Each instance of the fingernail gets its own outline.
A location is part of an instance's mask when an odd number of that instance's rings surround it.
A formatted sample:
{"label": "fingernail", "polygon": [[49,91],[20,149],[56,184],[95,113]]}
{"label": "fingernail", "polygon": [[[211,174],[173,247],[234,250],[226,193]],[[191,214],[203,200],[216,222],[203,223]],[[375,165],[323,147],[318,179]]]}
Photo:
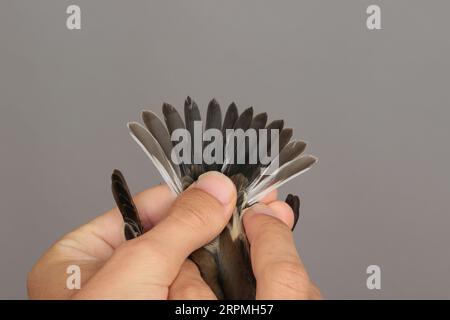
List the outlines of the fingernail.
{"label": "fingernail", "polygon": [[215,198],[224,205],[228,205],[232,200],[236,191],[235,192],[235,187],[232,181],[224,175],[219,172],[215,171],[209,171],[209,172],[202,174],[195,183],[194,187],[202,190],[206,192]]}

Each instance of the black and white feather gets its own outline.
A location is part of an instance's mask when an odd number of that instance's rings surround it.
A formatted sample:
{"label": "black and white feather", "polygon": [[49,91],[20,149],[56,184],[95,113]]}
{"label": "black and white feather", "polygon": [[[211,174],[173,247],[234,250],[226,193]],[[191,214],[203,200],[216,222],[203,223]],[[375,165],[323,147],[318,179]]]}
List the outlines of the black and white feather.
{"label": "black and white feather", "polygon": [[[245,109],[240,115],[234,102],[229,106],[223,116],[218,102],[214,99],[208,105],[204,129],[219,129],[222,133],[224,141],[224,156],[223,163],[177,164],[172,161],[171,152],[174,145],[170,138],[175,129],[186,129],[194,136],[194,122],[201,120],[200,110],[194,100],[188,97],[184,106],[184,120],[175,108],[167,103],[163,104],[162,110],[164,121],[151,111],[143,111],[142,116],[144,126],[136,122],[129,123],[128,127],[132,136],[152,161],[171,190],[178,195],[197,179],[202,173],[213,170],[221,172],[230,177],[236,186],[238,194],[238,201],[232,217],[220,235],[209,244],[193,253],[190,258],[196,263],[205,281],[220,299],[253,299],[255,295],[255,282],[250,262],[249,247],[242,223],[242,213],[245,208],[259,201],[271,192],[293,178],[308,170],[318,160],[310,155],[302,155],[307,143],[300,140],[291,140],[293,135],[292,129],[284,127],[284,120],[275,120],[269,123],[267,113],[254,114],[253,108]],[[264,165],[259,162],[255,164],[237,164],[235,160],[236,150],[229,150],[226,129],[241,129],[245,131],[250,128],[255,129],[279,129],[279,152],[276,158],[277,167],[270,164]],[[124,177],[117,169],[112,175],[112,192],[125,223],[124,231],[127,240],[138,236],[144,232],[141,222]],[[300,201],[298,196],[289,194],[285,201],[294,211],[294,227],[298,220]],[[246,146],[246,159],[256,150],[256,146]],[[272,141],[267,139],[268,151]],[[193,154],[195,148],[191,148]]]}

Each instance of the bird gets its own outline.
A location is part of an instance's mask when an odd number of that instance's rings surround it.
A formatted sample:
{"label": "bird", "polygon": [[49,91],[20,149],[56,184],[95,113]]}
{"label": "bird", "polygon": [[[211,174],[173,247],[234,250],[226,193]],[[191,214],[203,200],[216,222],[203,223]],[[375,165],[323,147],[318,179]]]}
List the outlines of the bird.
{"label": "bird", "polygon": [[[206,163],[188,163],[176,161],[173,151],[177,143],[171,139],[173,133],[180,129],[195,135],[196,122],[202,123],[200,109],[194,100],[188,96],[184,103],[184,120],[175,107],[167,103],[163,103],[162,108],[163,120],[154,112],[146,110],[142,111],[143,125],[137,122],[129,122],[128,127],[131,135],[153,162],[165,182],[175,195],[179,195],[198,179],[201,174],[210,171],[218,171],[229,177],[236,187],[237,199],[233,213],[227,225],[218,236],[206,245],[193,252],[189,257],[197,266],[203,279],[219,300],[254,300],[256,296],[256,282],[252,269],[250,255],[250,246],[241,220],[245,210],[288,181],[310,169],[317,161],[317,157],[303,154],[307,144],[301,140],[292,139],[293,129],[284,127],[284,120],[275,120],[268,123],[268,116],[265,112],[254,115],[253,107],[248,108],[239,113],[237,106],[234,102],[229,105],[223,117],[219,103],[214,98],[208,103],[204,130],[215,129],[221,136],[223,144],[216,151],[223,151],[222,162]],[[114,169],[111,178],[112,194],[124,221],[124,234],[127,241],[143,235],[144,229],[125,178],[119,169]],[[277,140],[266,138],[266,148],[278,144],[278,150],[269,163],[264,163],[258,159],[255,163],[248,163],[251,154],[257,147],[246,142],[245,158],[246,162],[240,163],[236,162],[236,154],[240,146],[231,144],[232,138],[226,132],[239,129],[245,132],[253,128],[257,133],[257,140],[261,141],[261,129],[274,130],[279,134],[275,136]],[[289,193],[285,201],[291,208],[294,214],[293,231],[299,219],[300,197]],[[195,149],[192,145],[191,156]],[[203,147],[207,144],[204,140]]]}

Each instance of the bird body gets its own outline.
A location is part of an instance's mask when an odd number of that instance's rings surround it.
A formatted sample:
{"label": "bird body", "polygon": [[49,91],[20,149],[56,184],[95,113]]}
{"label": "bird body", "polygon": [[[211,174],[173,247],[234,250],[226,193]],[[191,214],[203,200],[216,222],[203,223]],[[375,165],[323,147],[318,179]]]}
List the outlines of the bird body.
{"label": "bird body", "polygon": [[[228,108],[223,120],[220,107],[215,98],[209,103],[204,130],[214,129],[222,135],[223,146],[213,152],[216,156],[223,150],[223,161],[211,163],[202,162],[188,163],[179,160],[173,151],[177,144],[171,138],[172,134],[185,130],[192,137],[197,135],[196,122],[201,121],[199,108],[189,96],[185,101],[184,122],[176,109],[170,105],[165,103],[162,108],[165,124],[152,111],[144,111],[142,116],[145,127],[135,122],[127,124],[132,136],[147,154],[157,168],[166,183],[175,194],[179,194],[197,180],[200,175],[208,171],[219,171],[228,176],[236,186],[237,194],[237,202],[229,222],[220,235],[208,244],[192,253],[190,258],[198,267],[203,278],[219,299],[255,299],[256,283],[251,266],[249,245],[242,222],[242,216],[245,209],[264,198],[269,193],[294,177],[308,170],[317,161],[315,157],[302,154],[307,144],[302,141],[290,141],[293,129],[285,128],[283,120],[276,120],[267,124],[267,114],[263,113],[253,116],[253,108],[246,109],[239,115],[236,105],[232,103]],[[123,217],[125,237],[131,239],[141,235],[144,231],[124,177],[119,170],[114,170],[112,177],[112,190],[114,198]],[[258,152],[259,144],[244,140],[240,145],[233,143],[227,131],[232,129],[247,132],[251,129],[256,131],[257,142],[263,142],[268,149],[277,144],[277,154],[271,154],[271,162],[265,163],[259,160],[255,163],[248,161],[254,152]],[[300,200],[297,196],[289,194],[286,201],[294,213],[294,227],[298,220]],[[202,150],[208,146],[204,140],[202,148],[189,147],[191,159],[202,159]],[[262,140],[261,129],[278,130],[277,139]],[[236,150],[245,146],[244,163],[238,163]]]}

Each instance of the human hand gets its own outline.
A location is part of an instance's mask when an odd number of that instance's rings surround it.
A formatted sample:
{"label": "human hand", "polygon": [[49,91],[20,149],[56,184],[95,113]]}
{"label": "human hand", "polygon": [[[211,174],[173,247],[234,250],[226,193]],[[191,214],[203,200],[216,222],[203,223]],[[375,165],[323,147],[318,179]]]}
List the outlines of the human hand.
{"label": "human hand", "polygon": [[[236,191],[231,181],[220,173],[206,174],[176,199],[166,186],[157,186],[136,196],[134,200],[146,233],[135,239],[126,242],[123,233],[123,221],[118,209],[113,209],[65,236],[53,245],[34,266],[28,277],[28,290],[30,298],[43,299],[215,299],[214,294],[201,277],[196,265],[187,258],[193,251],[209,242],[221,232],[231,216],[236,200]],[[310,280],[297,254],[289,226],[294,222],[291,208],[283,202],[275,200],[277,195],[273,193],[265,198],[262,204],[250,208],[243,218],[251,246],[252,263],[257,283],[257,298],[268,299],[297,299],[320,298],[320,293]],[[66,287],[66,268],[71,265],[78,265],[81,270],[81,290],[71,290]]]}

